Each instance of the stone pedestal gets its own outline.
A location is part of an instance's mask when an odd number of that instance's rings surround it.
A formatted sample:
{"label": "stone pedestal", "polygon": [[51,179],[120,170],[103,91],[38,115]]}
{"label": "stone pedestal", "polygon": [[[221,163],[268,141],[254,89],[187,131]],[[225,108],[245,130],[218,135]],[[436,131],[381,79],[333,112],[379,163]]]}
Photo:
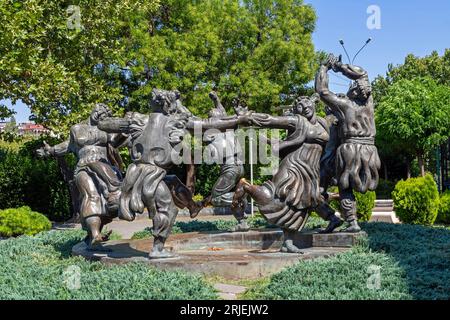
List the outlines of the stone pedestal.
{"label": "stone pedestal", "polygon": [[151,260],[147,258],[152,245],[152,240],[129,240],[109,241],[103,246],[110,252],[103,252],[87,251],[85,243],[80,243],[73,247],[72,251],[73,255],[82,256],[89,260],[98,261],[109,264],[120,264],[139,261],[161,269],[180,269],[185,271],[230,279],[255,279],[275,273],[288,266],[298,263],[299,261],[331,256],[345,251],[354,246],[360,237],[365,237],[364,233],[355,234],[339,233],[324,235],[311,232],[299,233],[295,240],[297,246],[303,248],[303,254],[288,254],[279,252],[282,243],[283,233],[278,230],[266,230],[264,231],[252,231],[244,233],[194,233],[175,235],[171,236],[166,247],[177,254],[176,258]]}

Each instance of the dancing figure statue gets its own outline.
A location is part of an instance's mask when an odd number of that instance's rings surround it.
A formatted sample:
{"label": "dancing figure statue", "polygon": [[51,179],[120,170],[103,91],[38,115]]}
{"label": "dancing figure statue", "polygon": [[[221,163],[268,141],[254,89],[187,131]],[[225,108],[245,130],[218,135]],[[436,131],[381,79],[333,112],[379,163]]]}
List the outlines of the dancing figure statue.
{"label": "dancing figure statue", "polygon": [[[214,207],[227,207],[232,208],[232,212],[238,223],[232,230],[235,232],[248,232],[250,228],[247,223],[245,211],[247,203],[244,198],[240,207],[232,207],[234,192],[236,186],[240,179],[243,178],[245,173],[242,158],[242,148],[233,130],[226,132],[216,132],[205,135],[204,140],[207,144],[206,148],[209,154],[216,158],[215,161],[220,164],[221,169],[220,174],[211,191],[210,202]],[[209,95],[215,106],[209,111],[209,122],[212,123],[221,119],[227,118],[227,113],[219,98],[215,92],[211,92]],[[236,116],[228,117],[232,119],[249,111],[240,107],[237,99],[234,100]]]}
{"label": "dancing figure statue", "polygon": [[[288,129],[288,137],[279,144],[279,153],[282,160],[278,170],[271,180],[260,186],[253,185],[242,178],[236,189],[233,205],[238,206],[242,198],[247,194],[253,198],[261,213],[269,222],[282,228],[284,235],[284,240],[281,251],[291,253],[301,253],[300,249],[294,243],[294,237],[296,233],[302,230],[305,225],[310,212],[319,206],[323,200],[321,196],[319,184],[319,164],[323,149],[329,139],[328,124],[326,120],[316,116],[315,107],[318,97],[314,96],[312,98],[306,97],[298,98],[294,104],[292,115],[278,116],[272,116],[265,114],[254,114],[250,117],[254,125],[265,128]],[[334,216],[328,216],[329,219],[338,219]]]}
{"label": "dancing figure statue", "polygon": [[[336,56],[330,55],[326,61],[320,68],[315,81],[316,91],[327,105],[338,120],[338,138],[334,140],[335,146],[330,148],[335,150],[335,167],[324,169],[335,173],[339,189],[341,211],[347,223],[346,232],[358,232],[362,229],[358,224],[356,210],[356,201],[353,191],[364,193],[377,188],[379,178],[378,171],[381,164],[375,144],[376,129],[374,118],[374,104],[371,85],[366,71],[360,67],[344,64]],[[335,94],[329,90],[329,70],[341,73],[353,82],[347,94]],[[318,209],[325,215],[333,211],[327,204]],[[333,161],[323,161],[324,165],[334,166]]]}
{"label": "dancing figure statue", "polygon": [[176,92],[159,90],[153,90],[151,102],[153,112],[148,115],[135,112],[128,112],[124,118],[109,118],[99,122],[99,128],[107,132],[126,134],[130,136],[130,155],[133,163],[128,167],[122,186],[122,193],[120,199],[119,218],[132,222],[137,214],[142,214],[146,207],[150,217],[153,221],[153,247],[149,255],[150,258],[169,258],[174,256],[171,252],[167,251],[164,247],[178,213],[178,209],[173,199],[171,190],[165,181],[167,172],[173,165],[173,148],[180,143],[186,133],[185,128],[186,118],[178,113],[177,99],[180,95]]}
{"label": "dancing figure statue", "polygon": [[107,240],[107,236],[103,236],[101,232],[104,225],[110,222],[118,214],[120,191],[122,176],[118,168],[110,164],[117,162],[112,157],[111,148],[119,148],[128,138],[121,134],[108,134],[97,127],[99,121],[111,116],[111,112],[106,105],[98,104],[94,109],[86,122],[77,124],[71,127],[69,140],[52,147],[45,143],[44,147],[36,151],[40,157],[50,156],[61,157],[68,153],[75,153],[77,160],[74,177],[79,195],[80,213],[82,228],[88,232],[85,241],[91,250],[102,250],[100,243]]}

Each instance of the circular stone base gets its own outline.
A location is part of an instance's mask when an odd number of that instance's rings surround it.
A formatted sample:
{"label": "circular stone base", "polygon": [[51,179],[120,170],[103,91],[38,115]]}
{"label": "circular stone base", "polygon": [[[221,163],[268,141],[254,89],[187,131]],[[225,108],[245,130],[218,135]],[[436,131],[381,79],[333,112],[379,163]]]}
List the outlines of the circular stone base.
{"label": "circular stone base", "polygon": [[190,272],[222,277],[228,279],[255,279],[269,275],[300,261],[322,257],[328,257],[347,250],[364,234],[335,233],[330,235],[321,235],[311,232],[299,233],[295,241],[296,245],[301,248],[304,254],[289,254],[280,252],[283,235],[280,230],[266,230],[240,233],[195,233],[172,235],[166,245],[166,249],[173,252],[177,257],[166,259],[149,259],[148,254],[151,250],[153,239],[141,240],[127,240],[109,241],[104,244],[102,251],[89,251],[83,241],[72,248],[72,255],[82,256],[89,260],[98,261],[109,264],[120,264],[139,261],[163,269],[179,269]]}

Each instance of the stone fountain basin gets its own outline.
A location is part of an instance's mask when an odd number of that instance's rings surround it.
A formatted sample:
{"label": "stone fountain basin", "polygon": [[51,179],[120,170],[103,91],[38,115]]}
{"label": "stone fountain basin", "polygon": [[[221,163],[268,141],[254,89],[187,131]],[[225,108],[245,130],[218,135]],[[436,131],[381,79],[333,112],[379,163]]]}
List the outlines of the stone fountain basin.
{"label": "stone fountain basin", "polygon": [[284,268],[305,260],[330,257],[350,249],[364,234],[335,233],[328,235],[323,235],[310,231],[298,233],[295,240],[296,245],[302,249],[304,254],[288,254],[280,252],[283,236],[282,230],[258,230],[242,233],[221,233],[217,232],[180,234],[171,236],[166,244],[166,248],[176,254],[176,258],[164,259],[148,259],[148,253],[152,246],[152,239],[140,240],[128,240],[108,241],[103,245],[107,252],[93,251],[87,251],[84,242],[75,245],[72,250],[72,254],[76,256],[82,256],[89,260],[110,264],[120,264],[134,262],[143,262],[151,266],[166,270],[179,270],[211,276],[217,276],[227,279],[257,279],[280,271]]}

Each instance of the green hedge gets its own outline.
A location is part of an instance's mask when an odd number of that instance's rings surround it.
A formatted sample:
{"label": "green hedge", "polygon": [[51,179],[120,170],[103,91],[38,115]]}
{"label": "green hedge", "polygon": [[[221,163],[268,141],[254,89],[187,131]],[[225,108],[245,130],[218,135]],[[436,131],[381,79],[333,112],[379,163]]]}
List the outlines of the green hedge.
{"label": "green hedge", "polygon": [[22,145],[14,149],[6,148],[4,142],[0,148],[0,209],[12,208],[24,206],[29,206],[35,211],[43,213],[52,221],[63,221],[70,217],[71,202],[69,190],[61,175],[59,167],[55,159],[38,159],[32,152],[41,145],[41,140],[35,140]]}
{"label": "green hedge", "polygon": [[427,174],[425,177],[413,178],[407,180],[398,182],[392,194],[394,202],[394,210],[402,222],[410,224],[414,224],[431,225],[435,222],[439,208],[440,202],[438,188],[431,174]]}
{"label": "green hedge", "polygon": [[0,300],[10,299],[53,300],[176,300],[218,299],[216,291],[200,277],[181,272],[167,271],[158,270],[143,263],[132,263],[124,265],[108,266],[98,262],[89,262],[81,257],[71,257],[70,252],[72,246],[84,238],[85,233],[79,230],[61,231],[55,231],[45,232],[33,237],[26,236],[0,241],[0,296]]}
{"label": "green hedge", "polygon": [[436,221],[440,223],[449,224],[450,224],[450,190],[447,191],[441,195],[440,200],[440,204],[438,212],[437,220]]}
{"label": "green hedge", "polygon": [[43,231],[51,230],[51,222],[43,215],[39,213],[33,211],[28,207],[20,207],[22,208],[12,209],[0,210],[0,236],[5,237],[13,237],[23,235],[34,235]]}

